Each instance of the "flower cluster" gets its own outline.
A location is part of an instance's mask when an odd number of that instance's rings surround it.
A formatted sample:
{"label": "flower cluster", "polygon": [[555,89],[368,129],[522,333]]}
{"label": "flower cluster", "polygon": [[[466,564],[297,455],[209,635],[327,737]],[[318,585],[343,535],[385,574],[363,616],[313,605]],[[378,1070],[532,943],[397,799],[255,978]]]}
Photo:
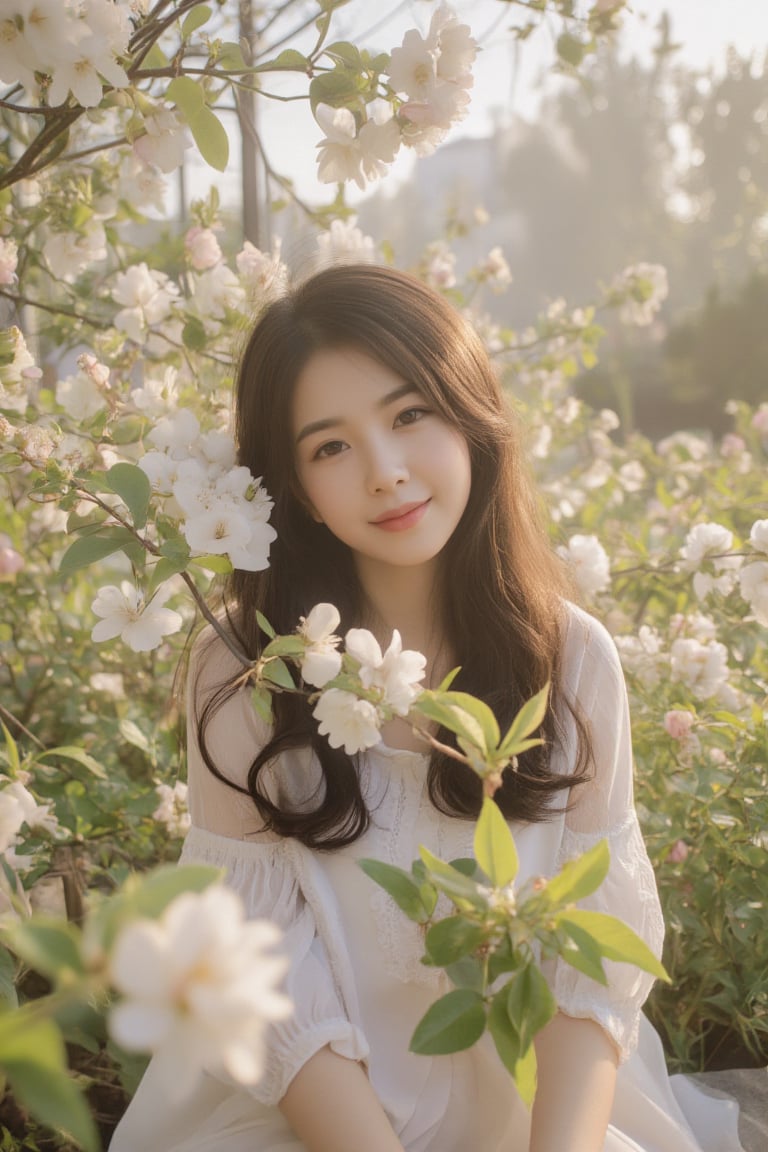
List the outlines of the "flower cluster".
{"label": "flower cluster", "polygon": [[[298,635],[306,642],[300,661],[302,677],[307,684],[323,689],[315,705],[313,714],[318,721],[320,734],[327,736],[332,747],[343,747],[349,755],[375,745],[380,741],[380,729],[383,722],[394,715],[405,717],[421,690],[420,681],[424,678],[426,661],[421,653],[403,648],[400,633],[395,629],[388,649],[384,652],[370,630],[356,628],[348,630],[344,638],[346,660],[338,650],[341,638],[334,633],[340,622],[338,610],[332,604],[317,604],[300,624]],[[340,687],[325,687],[342,672],[342,667],[356,678],[361,688],[361,696]]]}
{"label": "flower cluster", "polygon": [[0,853],[5,854],[12,853],[15,846],[19,841],[19,834],[24,824],[31,829],[39,829],[50,835],[54,835],[58,828],[58,821],[50,811],[50,804],[39,805],[26,786],[28,777],[11,780],[7,777],[0,775]]}
{"label": "flower cluster", "polygon": [[27,391],[31,382],[40,378],[42,374],[28,349],[23,335],[20,329],[16,326],[0,330],[0,410],[23,413],[27,410],[28,398]]}
{"label": "flower cluster", "polygon": [[216,883],[201,893],[185,893],[172,901],[158,921],[138,919],[121,928],[111,956],[111,983],[124,998],[110,1011],[109,1026],[113,1038],[129,1051],[153,1052],[168,1090],[182,1098],[192,1093],[202,1069],[230,1075],[237,1083],[254,1084],[263,1072],[265,1027],[267,1022],[288,1016],[291,1004],[276,988],[288,964],[273,952],[281,937],[277,927],[265,921],[246,921],[241,901],[231,889]]}
{"label": "flower cluster", "polygon": [[130,36],[130,27],[125,8],[108,0],[86,0],[79,4],[66,4],[57,0],[10,0],[0,18],[0,82],[7,85],[22,84],[30,99],[40,100],[50,107],[61,106],[72,95],[77,103],[89,109],[101,103],[105,83],[117,89],[128,85],[126,73],[116,59],[126,53]]}
{"label": "flower cluster", "polygon": [[[318,179],[325,184],[353,180],[361,190],[385,173],[387,166],[393,162],[402,144],[412,148],[421,156],[432,154],[452,125],[465,117],[473,79],[471,69],[478,48],[469,30],[445,4],[434,14],[426,37],[414,29],[407,32],[400,46],[392,51],[388,71],[389,88],[388,100],[373,100],[364,110],[355,112],[349,107],[334,107],[319,101],[314,116],[325,134],[318,146]],[[393,115],[390,100],[400,98],[399,114]]]}
{"label": "flower cluster", "polygon": [[595,535],[576,534],[570,538],[566,546],[560,546],[558,551],[569,566],[580,590],[584,596],[591,597],[607,588],[610,583],[610,563],[607,553]]}
{"label": "flower cluster", "polygon": [[[734,587],[741,558],[728,554],[733,546],[733,535],[731,531],[715,522],[695,525],[689,532],[681,552],[684,570],[695,573],[693,580],[694,590],[699,598],[703,599],[712,591],[726,595]],[[713,569],[712,573],[700,570],[705,562]]]}
{"label": "flower cluster", "polygon": [[160,802],[152,814],[154,819],[165,825],[170,835],[176,837],[183,837],[190,828],[190,816],[187,804],[187,784],[177,780],[173,786],[161,782],[156,785],[155,790],[159,798]]}
{"label": "flower cluster", "polygon": [[627,268],[614,279],[608,293],[621,305],[620,316],[622,322],[637,326],[645,326],[649,325],[667,297],[669,289],[667,271],[661,264],[639,263]]}
{"label": "flower cluster", "polygon": [[245,466],[235,466],[235,449],[231,436],[218,430],[202,434],[196,416],[189,409],[179,409],[158,422],[148,438],[155,448],[140,459],[139,465],[149,478],[155,491],[164,500],[166,513],[182,521],[181,529],[193,556],[227,555],[235,568],[254,571],[267,567],[270,543],[275,539],[275,530],[267,523],[273,504],[264,489]]}

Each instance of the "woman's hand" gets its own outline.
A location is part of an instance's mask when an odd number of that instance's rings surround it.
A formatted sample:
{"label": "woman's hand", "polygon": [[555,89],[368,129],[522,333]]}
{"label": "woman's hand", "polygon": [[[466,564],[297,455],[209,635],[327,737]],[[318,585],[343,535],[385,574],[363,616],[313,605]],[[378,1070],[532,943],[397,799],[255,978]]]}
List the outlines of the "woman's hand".
{"label": "woman's hand", "polygon": [[308,1152],[392,1152],[404,1152],[403,1147],[394,1132],[362,1065],[332,1052],[328,1046],[311,1057],[292,1081],[279,1107],[296,1135],[300,1138]]}
{"label": "woman's hand", "polygon": [[604,1030],[594,1021],[574,1018],[558,1013],[535,1039],[538,1068],[538,1087],[532,1114],[530,1152],[602,1152],[614,1096],[617,1061],[616,1048]]}

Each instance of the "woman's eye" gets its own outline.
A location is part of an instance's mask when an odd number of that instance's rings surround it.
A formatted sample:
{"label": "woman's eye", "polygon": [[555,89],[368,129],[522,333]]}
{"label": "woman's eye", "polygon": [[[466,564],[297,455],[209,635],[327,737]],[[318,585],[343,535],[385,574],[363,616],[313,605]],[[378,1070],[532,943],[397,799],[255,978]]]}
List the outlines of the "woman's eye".
{"label": "woman's eye", "polygon": [[313,459],[321,459],[336,455],[343,451],[345,446],[343,441],[336,440],[324,443],[318,448],[314,454]]}
{"label": "woman's eye", "polygon": [[402,425],[408,425],[416,422],[428,414],[429,410],[422,407],[412,407],[400,412],[395,423]]}

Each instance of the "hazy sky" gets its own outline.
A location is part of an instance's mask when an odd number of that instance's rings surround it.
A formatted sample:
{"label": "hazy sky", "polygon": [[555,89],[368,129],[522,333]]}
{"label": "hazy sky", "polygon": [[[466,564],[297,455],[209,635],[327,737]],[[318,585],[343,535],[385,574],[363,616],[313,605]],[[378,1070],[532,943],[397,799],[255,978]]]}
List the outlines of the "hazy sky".
{"label": "hazy sky", "polygon": [[[534,116],[541,97],[537,79],[555,57],[552,28],[544,26],[520,47],[507,31],[520,10],[496,0],[454,0],[452,7],[470,27],[482,48],[474,67],[475,83],[469,116],[452,130],[450,140],[465,135],[486,135],[492,130],[494,109],[527,117]],[[654,29],[664,10],[671,14],[673,40],[682,44],[679,59],[692,67],[723,63],[728,45],[761,59],[768,49],[768,0],[632,0],[623,20],[621,43],[626,54],[647,54],[655,38]],[[273,167],[294,180],[298,192],[313,203],[332,201],[336,188],[320,185],[315,178],[315,146],[323,134],[312,118],[307,102],[283,103],[259,100],[260,129]],[[361,47],[387,51],[400,44],[404,32],[413,27],[426,28],[436,5],[419,0],[375,6],[358,0],[336,15],[332,39],[350,38]],[[414,156],[405,148],[383,183],[389,187],[407,177],[414,167]],[[272,91],[284,94],[295,90],[296,78],[265,77]],[[191,173],[194,196],[207,175],[197,169]],[[350,201],[361,196],[352,185]]]}

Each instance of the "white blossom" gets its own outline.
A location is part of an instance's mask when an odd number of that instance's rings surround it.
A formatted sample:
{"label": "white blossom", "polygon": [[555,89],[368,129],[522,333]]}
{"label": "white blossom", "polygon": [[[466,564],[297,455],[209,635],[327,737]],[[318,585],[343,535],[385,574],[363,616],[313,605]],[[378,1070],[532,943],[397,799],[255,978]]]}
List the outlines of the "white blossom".
{"label": "white blossom", "polygon": [[120,586],[110,585],[100,588],[91,606],[93,613],[101,618],[92,630],[91,637],[96,643],[120,637],[133,651],[140,652],[153,650],[159,646],[164,636],[172,634],[180,630],[184,621],[179,613],[163,606],[173,590],[168,581],[160,587],[150,601],[146,603],[142,593],[128,581],[123,581]]}
{"label": "white blossom", "polygon": [[360,663],[359,674],[362,685],[367,689],[380,689],[382,701],[400,716],[406,716],[411,705],[422,690],[418,682],[424,678],[426,661],[422,654],[413,650],[403,650],[400,632],[395,629],[389,647],[384,654],[372,633],[365,629],[351,629],[345,635],[346,652]]}
{"label": "white blossom", "polygon": [[479,279],[490,284],[494,291],[502,291],[512,283],[513,277],[508,263],[500,246],[495,246],[489,252],[482,263],[478,266],[477,275]]}
{"label": "white blossom", "polygon": [[103,0],[87,0],[85,13],[86,18],[80,21],[76,38],[67,38],[59,42],[51,70],[51,83],[47,93],[48,104],[53,108],[66,102],[70,91],[78,103],[86,108],[99,106],[102,99],[104,81],[115,89],[128,86],[127,74],[114,58],[116,50],[120,52],[126,50],[128,37],[116,35],[116,27],[107,25],[105,18],[106,10],[111,9],[119,19],[119,9]]}
{"label": "white blossom", "polygon": [[336,748],[343,746],[348,756],[379,744],[381,717],[377,708],[371,702],[357,698],[353,693],[334,688],[322,692],[312,712],[319,723],[318,733],[327,736],[330,746]]}
{"label": "white blossom", "polygon": [[69,283],[73,282],[84,270],[94,263],[105,259],[107,255],[106,233],[103,224],[97,219],[92,217],[78,230],[71,229],[52,233],[44,240],[42,248],[43,254],[50,270],[57,278]]}
{"label": "white blossom", "polygon": [[112,293],[113,299],[125,307],[115,315],[114,325],[136,343],[141,343],[148,328],[165,320],[170,314],[172,306],[178,294],[178,288],[164,273],[149,269],[145,262],[127,268],[125,272],[117,275]]}
{"label": "white blossom", "polygon": [[608,555],[596,536],[577,534],[570,538],[566,546],[559,547],[558,551],[571,567],[576,581],[582,593],[589,597],[605,589],[610,583],[610,564]]}
{"label": "white blossom", "polygon": [[155,789],[160,801],[157,807],[152,814],[154,819],[165,825],[172,836],[181,837],[190,829],[191,821],[188,806],[188,791],[187,784],[177,780],[173,786],[161,782],[156,784]]}
{"label": "white blossom", "polygon": [[163,174],[152,164],[143,161],[133,150],[124,156],[120,166],[118,192],[120,199],[137,209],[154,208],[160,213],[164,212],[167,185]]}
{"label": "white blossom", "polygon": [[168,365],[164,370],[162,379],[145,377],[143,383],[140,387],[132,389],[130,396],[132,403],[141,411],[151,418],[155,418],[166,415],[175,409],[178,397],[177,379],[178,375],[177,369]]}
{"label": "white blossom", "polygon": [[7,777],[0,776],[0,784],[5,784],[0,789],[0,853],[5,853],[16,844],[22,825],[26,824],[29,829],[39,829],[54,835],[58,828],[58,822],[55,816],[51,813],[49,804],[39,805],[20,778],[9,781]]}
{"label": "white blossom", "polygon": [[456,258],[455,254],[444,241],[437,241],[428,246],[425,253],[426,264],[425,269],[425,280],[430,286],[440,290],[451,288],[456,285],[456,276],[455,272]]}
{"label": "white blossom", "polygon": [[655,628],[645,624],[640,626],[636,635],[618,635],[613,638],[620,656],[622,665],[626,671],[636,676],[640,682],[650,688],[658,682],[660,674],[660,666],[663,655],[661,636]]}
{"label": "white blossom", "polygon": [[717,554],[727,552],[731,549],[733,542],[733,535],[727,528],[716,523],[702,523],[694,526],[689,532],[681,552],[684,570],[691,572],[698,570],[705,558]]}
{"label": "white blossom", "polygon": [[27,347],[23,334],[17,326],[0,330],[0,408],[22,414],[26,411],[28,401],[27,390],[32,381],[39,379],[42,374]]}
{"label": "white blossom", "polygon": [[329,228],[318,235],[317,244],[320,264],[346,262],[371,263],[377,258],[373,239],[356,227],[356,217],[352,216],[344,221],[337,219],[332,221]]}
{"label": "white blossom", "polygon": [[318,179],[325,184],[353,180],[362,191],[368,182],[379,178],[394,159],[401,142],[400,128],[394,117],[384,120],[374,116],[365,121],[358,132],[355,117],[348,108],[335,108],[319,102],[315,110],[315,116],[325,135],[318,145]]}
{"label": "white blossom", "polygon": [[75,421],[87,420],[103,409],[105,405],[105,398],[103,393],[94,382],[92,376],[82,370],[57,382],[55,394],[57,403]]}
{"label": "white blossom", "polygon": [[247,289],[269,296],[283,291],[288,283],[288,268],[280,259],[281,242],[278,237],[274,243],[272,253],[263,252],[246,240],[242,249],[235,257],[237,269]]}
{"label": "white blossom", "polygon": [[340,672],[342,665],[342,655],[336,650],[341,638],[334,633],[340,621],[339,612],[333,604],[321,603],[314,606],[307,617],[301,618],[298,634],[307,642],[301,661],[301,674],[305,682],[317,688],[322,688]]}
{"label": "white blossom", "polygon": [[611,285],[611,289],[622,301],[620,316],[623,322],[638,326],[647,326],[659,310],[669,291],[667,271],[662,265],[640,263],[627,268],[615,278]]}
{"label": "white blossom", "polygon": [[695,638],[682,638],[675,639],[670,650],[672,679],[684,682],[701,700],[717,695],[727,684],[728,675],[727,650],[720,642],[711,640],[703,644]]}
{"label": "white blossom", "polygon": [[16,271],[18,260],[18,249],[16,244],[12,239],[0,237],[0,286],[8,286],[14,283],[17,278]]}
{"label": "white blossom", "polygon": [[186,459],[190,455],[191,447],[200,437],[200,425],[194,413],[188,409],[178,409],[173,413],[159,420],[147,438],[150,443],[161,452],[165,453],[173,459],[180,460]]}
{"label": "white blossom", "polygon": [[242,902],[230,888],[216,883],[201,893],[184,893],[172,901],[158,921],[138,919],[120,929],[110,961],[112,983],[124,999],[110,1012],[109,1029],[116,1042],[130,1051],[152,1051],[165,1090],[179,1099],[191,1095],[202,1071],[222,1072],[241,1084],[254,1084],[263,1073],[265,1028],[267,1023],[290,1015],[290,1003],[277,989],[288,963],[273,952],[281,937],[275,925],[262,920],[246,920]]}
{"label": "white blossom", "polygon": [[116,673],[98,672],[91,675],[89,679],[89,684],[94,691],[103,693],[117,700],[122,700],[125,696],[125,687],[122,673]]}
{"label": "white blossom", "polygon": [[166,174],[178,169],[183,164],[185,150],[191,146],[188,130],[175,111],[165,106],[160,106],[149,115],[145,115],[144,120],[145,134],[135,139],[133,143],[133,151],[140,160]]}
{"label": "white blossom", "polygon": [[768,553],[768,519],[761,519],[753,523],[750,533],[749,542],[754,549],[760,552]]}
{"label": "white blossom", "polygon": [[761,625],[768,627],[768,561],[758,561],[747,564],[739,574],[739,584],[742,597],[749,603],[753,615]]}
{"label": "white blossom", "polygon": [[241,310],[245,300],[245,293],[236,274],[225,263],[220,263],[193,277],[192,290],[195,306],[199,315],[207,319],[224,320],[227,310]]}

